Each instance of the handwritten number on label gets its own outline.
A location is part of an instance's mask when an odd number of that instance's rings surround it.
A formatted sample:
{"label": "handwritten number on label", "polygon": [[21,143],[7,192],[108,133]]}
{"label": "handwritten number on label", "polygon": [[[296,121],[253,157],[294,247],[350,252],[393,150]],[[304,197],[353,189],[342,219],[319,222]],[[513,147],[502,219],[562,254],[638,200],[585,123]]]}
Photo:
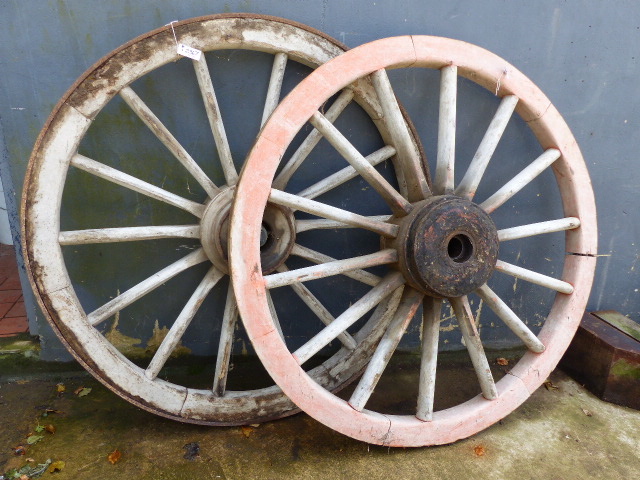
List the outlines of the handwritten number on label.
{"label": "handwritten number on label", "polygon": [[190,47],[184,44],[180,43],[177,48],[177,52],[178,54],[192,59],[198,61],[200,60],[202,53],[203,52],[195,48]]}

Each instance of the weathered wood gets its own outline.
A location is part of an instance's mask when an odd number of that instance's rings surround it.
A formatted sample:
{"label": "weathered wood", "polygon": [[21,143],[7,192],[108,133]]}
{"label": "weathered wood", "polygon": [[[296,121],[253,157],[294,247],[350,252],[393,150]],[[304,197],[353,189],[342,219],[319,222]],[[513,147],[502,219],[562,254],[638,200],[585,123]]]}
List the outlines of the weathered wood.
{"label": "weathered wood", "polygon": [[341,260],[337,260],[308,267],[301,268],[280,273],[271,274],[264,277],[265,285],[268,289],[275,288],[295,283],[309,281],[328,277],[345,273],[351,271],[397,262],[398,258],[396,249],[386,249],[370,254]]}
{"label": "weathered wood", "polygon": [[132,89],[127,86],[120,91],[120,95],[134,112],[167,148],[174,156],[197,181],[211,198],[215,196],[218,190],[217,186],[213,183],[200,167],[184,148],[157,117]]}
{"label": "weathered wood", "polygon": [[436,169],[434,185],[434,194],[446,194],[453,193],[454,187],[455,150],[456,132],[456,112],[457,90],[457,68],[454,64],[441,69],[440,97],[439,112],[438,143]]}
{"label": "weathered wood", "polygon": [[282,85],[288,57],[286,53],[278,52],[274,57],[270,79],[261,122],[262,127],[277,106],[280,99]]}
{"label": "weathered wood", "polygon": [[177,346],[194,317],[211,290],[224,275],[221,271],[217,270],[215,267],[211,267],[203,279],[195,290],[167,333],[154,355],[145,372],[147,378],[152,379],[156,378],[158,374]]}
{"label": "weathered wood", "polygon": [[351,306],[331,323],[294,352],[293,355],[298,364],[302,364],[308,360],[359,319],[404,283],[404,279],[400,273],[396,272],[388,275],[376,286]]}
{"label": "weathered wood", "polygon": [[529,165],[514,177],[489,198],[480,204],[480,207],[484,209],[487,213],[491,213],[501,206],[532,181],[561,156],[561,152],[554,148],[548,149]]}
{"label": "weathered wood", "polygon": [[508,241],[543,234],[574,229],[580,227],[580,219],[573,217],[569,217],[567,218],[559,219],[502,229],[498,231],[498,237],[499,241]]}
{"label": "weathered wood", "polygon": [[[292,249],[291,254],[305,259],[314,263],[327,263],[337,261],[337,259],[300,245],[296,243]],[[354,270],[343,272],[343,275],[371,286],[376,286],[381,281],[381,277],[380,277],[365,270]]]}
{"label": "weathered wood", "polygon": [[[297,193],[298,196],[313,199],[359,175],[358,171],[352,166],[348,166],[305,189]],[[385,146],[364,158],[373,166],[374,166],[392,157],[396,152],[394,148],[390,146]]]}
{"label": "weathered wood", "polygon": [[206,61],[205,55],[202,55],[199,60],[193,60],[194,68],[210,126],[215,142],[216,147],[227,185],[233,185],[237,182],[238,176],[233,160],[224,125],[212,81]]}
{"label": "weathered wood", "polygon": [[478,332],[475,323],[467,296],[448,299],[452,306],[465,343],[465,345],[469,354],[484,397],[489,400],[493,400],[498,397],[498,393],[484,349]]}
{"label": "weathered wood", "polygon": [[575,288],[567,282],[550,277],[503,261],[497,260],[495,270],[529,282],[541,286],[566,294],[572,294]]}
{"label": "weathered wood", "polygon": [[200,218],[204,210],[204,205],[191,201],[148,183],[144,181],[79,154],[75,154],[71,160],[71,165],[99,177],[121,186],[182,209]]}
{"label": "weathered wood", "polygon": [[[334,317],[313,293],[302,283],[292,283],[290,286],[298,296],[321,321],[326,325],[328,325],[336,319]],[[355,349],[357,344],[353,337],[347,332],[342,332],[337,338],[345,347],[351,350]],[[285,265],[282,265],[276,270],[279,272],[286,272],[290,270]]]}
{"label": "weathered wood", "polygon": [[[337,229],[358,228],[352,225],[333,220],[323,219],[318,219],[316,220],[296,220],[296,233],[300,233],[306,231],[320,229]],[[380,215],[378,216],[369,216],[368,219],[384,222],[388,221],[391,216],[389,215]]]}
{"label": "weathered wood", "polygon": [[442,300],[431,297],[425,297],[423,304],[422,333],[422,342],[419,384],[416,418],[422,421],[432,421],[435,395],[435,391],[439,334]]}
{"label": "weathered wood", "polygon": [[[620,405],[640,410],[640,342],[602,319],[610,316],[623,317],[619,312],[609,311],[599,311],[597,312],[585,312],[577,332],[560,363],[560,367],[599,398]],[[637,325],[633,320],[627,319],[627,321]]]}
{"label": "weathered wood", "polygon": [[94,326],[100,323],[150,292],[183,271],[191,267],[208,260],[202,248],[200,248],[154,274],[148,278],[137,284],[89,314],[87,316],[89,323]]}
{"label": "weathered wood", "polygon": [[[282,169],[273,182],[273,187],[278,189],[283,190],[290,179],[320,140],[324,137],[315,127],[305,139]],[[354,97],[354,91],[350,88],[344,89],[325,114],[325,118],[331,122],[334,122],[340,114],[350,103]]]}
{"label": "weathered wood", "polygon": [[234,332],[238,317],[238,309],[231,281],[227,289],[227,293],[220,331],[213,385],[212,390],[215,396],[221,397],[225,395],[227,379],[228,376],[233,345]]}
{"label": "weathered wood", "polygon": [[470,200],[473,198],[491,158],[500,140],[518,102],[518,97],[514,95],[508,95],[503,98],[500,105],[497,110],[463,178],[455,191],[457,195],[462,196]]}
{"label": "weathered wood", "polygon": [[540,353],[544,351],[545,347],[542,343],[515,313],[511,309],[505,302],[501,299],[485,284],[475,291],[480,297],[496,314],[514,334],[520,338],[531,352]]}
{"label": "weathered wood", "polygon": [[426,178],[422,169],[422,161],[421,154],[412,138],[405,119],[399,106],[394,92],[385,69],[381,69],[371,74],[372,83],[378,96],[383,113],[383,121],[391,137],[394,146],[397,151],[396,165],[402,172],[402,177],[407,185],[408,199],[413,202],[424,199],[431,194]]}
{"label": "weathered wood", "polygon": [[92,229],[69,231],[62,231],[59,235],[59,241],[60,245],[76,245],[100,243],[106,243],[147,240],[167,238],[200,238],[200,225],[170,226],[166,226],[125,227],[119,228],[112,228]]}
{"label": "weathered wood", "polygon": [[424,296],[425,295],[411,288],[406,288],[403,294],[403,297],[393,319],[390,324],[370,360],[364,373],[350,398],[348,403],[356,410],[362,411],[376,386],[399,343],[411,320],[415,314]]}
{"label": "weathered wood", "polygon": [[412,210],[411,204],[381,175],[331,122],[319,112],[315,112],[310,121],[313,126],[320,131],[323,135],[331,144],[372,187],[377,192],[378,192],[396,215],[401,216],[405,215]]}
{"label": "weathered wood", "polygon": [[[253,320],[246,327],[268,371],[290,397],[313,417],[331,428],[365,442],[394,446],[413,446],[450,443],[473,434],[499,420],[519,406],[548,376],[568,343],[586,303],[594,272],[596,247],[594,200],[584,162],[568,128],[556,110],[534,84],[504,60],[478,47],[449,39],[426,36],[407,36],[387,39],[360,46],[312,74],[285,99],[266,126],[246,164],[236,197],[231,221],[232,271],[242,313]],[[581,254],[564,256],[563,279],[576,287],[573,295],[557,295],[539,336],[547,348],[542,354],[528,353],[494,386],[500,396],[493,402],[480,395],[440,412],[434,412],[430,423],[406,415],[398,416],[367,410],[357,411],[340,398],[327,392],[302,371],[299,360],[284,348],[273,327],[264,300],[264,279],[259,273],[260,259],[256,248],[261,222],[260,214],[269,192],[264,180],[274,174],[293,134],[301,128],[327,98],[355,78],[361,78],[383,68],[422,67],[440,69],[451,65],[459,65],[459,73],[499,96],[512,95],[519,97],[518,114],[532,129],[543,148],[556,145],[561,147],[563,154],[553,168],[560,190],[565,216],[580,218],[581,228],[566,231],[566,251]]]}
{"label": "weathered wood", "polygon": [[321,217],[334,220],[372,231],[391,238],[396,237],[398,230],[398,226],[393,224],[382,222],[342,209],[330,206],[326,204],[294,195],[271,188],[269,199],[271,202],[297,210],[301,210]]}

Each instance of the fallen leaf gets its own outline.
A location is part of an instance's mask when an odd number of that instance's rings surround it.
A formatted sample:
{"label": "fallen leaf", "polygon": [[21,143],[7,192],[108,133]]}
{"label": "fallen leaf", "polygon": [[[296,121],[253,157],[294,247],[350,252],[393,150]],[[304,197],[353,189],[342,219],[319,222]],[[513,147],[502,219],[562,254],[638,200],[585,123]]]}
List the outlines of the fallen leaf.
{"label": "fallen leaf", "polygon": [[93,389],[89,388],[84,388],[84,387],[80,389],[79,389],[78,393],[76,393],[78,397],[82,397],[88,395],[91,391]]}
{"label": "fallen leaf", "polygon": [[183,447],[186,451],[183,457],[184,458],[191,461],[195,460],[195,458],[199,456],[199,453],[200,447],[198,442],[193,442],[183,446]]}
{"label": "fallen leaf", "polygon": [[505,358],[501,357],[496,359],[496,362],[498,365],[505,366],[509,365],[509,360]]}
{"label": "fallen leaf", "polygon": [[43,431],[44,431],[45,427],[41,426],[42,425],[37,425],[35,428],[35,432],[40,433]]}
{"label": "fallen leaf", "polygon": [[584,408],[582,408],[583,413],[587,416],[590,417],[593,415],[592,412]]}
{"label": "fallen leaf", "polygon": [[251,427],[256,428],[260,427],[261,424],[250,424]]}
{"label": "fallen leaf", "polygon": [[65,384],[59,383],[56,386],[56,390],[58,394],[65,392],[66,388]]}
{"label": "fallen leaf", "polygon": [[48,469],[49,473],[52,473],[61,471],[65,466],[65,462],[63,461],[56,461],[51,464]]}
{"label": "fallen leaf", "polygon": [[243,435],[248,438],[253,432],[254,430],[255,429],[250,426],[241,426],[241,430]]}
{"label": "fallen leaf", "polygon": [[544,384],[545,388],[550,391],[553,390],[560,390],[558,389],[560,388],[555,385],[549,380],[548,380],[544,382]]}
{"label": "fallen leaf", "polygon": [[44,417],[46,417],[51,414],[62,414],[63,412],[50,408],[45,408],[45,410],[42,414],[41,416]]}
{"label": "fallen leaf", "polygon": [[30,458],[26,458],[25,461],[29,463],[31,463],[35,462],[35,459],[28,457]]}
{"label": "fallen leaf", "polygon": [[474,452],[476,456],[480,457],[485,455],[485,448],[481,445],[477,445],[479,446],[474,447]]}
{"label": "fallen leaf", "polygon": [[114,451],[109,454],[107,458],[110,463],[113,464],[117,463],[120,459],[122,454],[121,453],[118,449],[115,449]]}
{"label": "fallen leaf", "polygon": [[49,424],[44,427],[44,428],[47,432],[51,434],[55,434],[56,430],[56,428],[54,425],[50,424]]}
{"label": "fallen leaf", "polygon": [[26,447],[22,445],[19,445],[13,448],[14,455],[18,456],[27,454],[26,453]]}
{"label": "fallen leaf", "polygon": [[44,436],[42,435],[32,435],[27,438],[27,443],[30,445],[32,445],[38,442],[44,438]]}

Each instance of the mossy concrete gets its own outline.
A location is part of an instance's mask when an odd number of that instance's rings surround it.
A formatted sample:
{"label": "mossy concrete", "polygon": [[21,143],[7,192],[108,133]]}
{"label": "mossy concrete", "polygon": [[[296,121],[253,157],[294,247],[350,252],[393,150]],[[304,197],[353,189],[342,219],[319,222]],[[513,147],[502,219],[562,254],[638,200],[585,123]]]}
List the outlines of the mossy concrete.
{"label": "mossy concrete", "polygon": [[[115,478],[158,479],[244,479],[393,478],[414,479],[439,478],[470,478],[503,480],[596,478],[601,479],[640,478],[640,412],[600,401],[560,371],[553,372],[549,389],[542,387],[522,406],[499,423],[473,437],[447,446],[411,449],[377,447],[353,440],[328,429],[304,414],[254,427],[212,428],[176,423],[142,411],[117,397],[82,371],[66,368],[56,372],[22,366],[29,373],[20,379],[15,370],[7,373],[5,364],[0,366],[0,439],[0,472],[21,467],[30,459],[37,463],[65,461],[64,469],[54,474],[56,479],[111,479]],[[454,398],[467,390],[469,372],[453,361],[443,375],[447,379],[440,396]],[[402,369],[406,362],[394,364],[395,373],[382,381],[380,398],[391,399],[416,379]],[[40,432],[45,438],[27,448],[26,455],[14,456],[11,449],[23,443],[38,425],[55,425],[55,433]],[[198,441],[200,455],[191,461],[184,458],[184,445]],[[117,448],[123,456],[113,465],[106,457]],[[91,392],[83,398],[73,393],[81,387],[91,388]],[[65,384],[65,393],[58,394],[57,383]],[[46,472],[43,478],[55,478]]]}

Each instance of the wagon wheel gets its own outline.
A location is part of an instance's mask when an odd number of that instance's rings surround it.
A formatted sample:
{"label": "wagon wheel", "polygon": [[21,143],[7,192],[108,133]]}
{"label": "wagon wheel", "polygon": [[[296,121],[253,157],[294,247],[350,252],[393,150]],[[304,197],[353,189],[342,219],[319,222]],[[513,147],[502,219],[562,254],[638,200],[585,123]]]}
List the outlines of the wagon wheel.
{"label": "wagon wheel", "polygon": [[[264,365],[278,385],[305,412],[331,428],[362,441],[393,446],[418,446],[449,443],[480,431],[513,411],[545,380],[566,349],[578,325],[588,298],[595,266],[596,238],[595,206],[588,173],[575,140],[557,110],[531,81],[502,59],[481,48],[455,40],[424,36],[388,38],[357,47],[324,65],[299,84],[274,112],[249,156],[234,201],[230,235],[232,279],[247,331]],[[374,175],[366,178],[395,213],[388,221],[369,219],[280,191],[257,179],[272,178],[279,158],[290,140],[307,121],[316,126],[353,167],[365,170],[361,155],[326,121],[317,108],[345,84],[370,75],[394,136],[391,146],[401,152],[403,141],[393,123],[394,96],[385,70],[409,66],[440,70],[437,160],[433,188],[420,197],[405,197]],[[380,234],[380,251],[365,257],[349,258],[287,273],[266,274],[259,269],[258,244],[260,209],[268,201]],[[265,297],[271,289],[288,283],[346,273],[376,265],[387,265],[387,272],[372,289],[294,352],[289,351],[275,331]],[[341,333],[367,311],[392,294],[403,295],[391,320],[383,326],[386,334],[376,346],[366,370],[349,399],[342,400],[313,381],[301,368],[321,347]],[[419,305],[423,304],[421,357],[413,415],[392,415],[365,408],[397,345]],[[480,395],[434,412],[440,312],[446,301],[452,308],[478,380]],[[502,99],[462,180],[454,185],[457,76],[466,77]],[[531,129],[543,151],[513,178],[501,179],[499,191],[477,203],[474,195],[514,109]],[[550,166],[554,172],[565,217],[553,220],[540,211],[543,221],[498,230],[492,219],[495,211]],[[474,292],[524,344],[528,350],[504,378],[495,382],[468,301]],[[498,259],[498,247],[504,242],[565,230],[563,279],[557,279]],[[506,274],[556,295],[540,333],[536,336],[515,311],[486,284]],[[415,171],[414,158],[398,155],[402,166]]]}
{"label": "wagon wheel", "polygon": [[[65,346],[98,380],[127,400],[153,413],[187,422],[216,425],[227,425],[259,422],[291,414],[297,409],[276,386],[254,389],[227,390],[226,383],[238,314],[231,286],[219,296],[221,320],[205,324],[220,329],[215,368],[206,388],[190,388],[179,382],[162,380],[161,370],[172,354],[181,348],[181,338],[217,284],[220,290],[227,272],[226,236],[229,208],[242,158],[233,158],[214,89],[217,71],[210,73],[205,56],[193,61],[176,54],[177,41],[202,51],[245,50],[274,54],[262,120],[263,124],[279,101],[285,69],[296,62],[312,69],[343,52],[345,46],[311,28],[282,19],[244,14],[207,16],[175,23],[137,38],[106,56],[89,69],[60,100],[40,134],[29,164],[22,203],[24,249],[31,281],[43,311]],[[100,143],[96,158],[90,158],[82,144],[91,125],[118,95],[126,104],[119,104],[130,115],[135,114],[172,155],[170,159],[185,176],[200,187],[201,197],[193,199],[170,192],[159,183],[105,164],[108,143]],[[198,164],[180,142],[136,92],[137,84],[131,83],[176,60],[193,80],[196,102],[204,105],[202,116],[215,141],[221,180],[216,184],[210,179],[212,151]],[[82,305],[78,290],[86,286],[71,279],[67,266],[76,259],[76,250],[103,245],[130,246],[134,241],[144,249],[153,242],[167,242],[174,238],[195,250],[169,264],[164,258],[176,245],[157,247],[165,267],[146,276],[134,271],[125,291],[116,291],[115,280],[111,286],[111,299],[95,306]],[[188,217],[180,224],[132,225],[66,229],[60,227],[65,195],[74,195],[68,184],[70,175],[86,175],[77,184],[97,181],[153,201]],[[151,361],[133,361],[116,348],[116,339],[140,340],[117,331],[119,313],[131,305],[139,305],[152,294],[175,295],[162,285],[174,278],[182,280],[186,272],[200,276],[183,302],[156,343]],[[381,127],[380,135],[387,140],[389,135],[379,121],[379,106],[371,85],[360,82],[347,87],[326,114],[334,120],[353,100]],[[328,360],[333,370],[320,365],[309,374],[328,389],[338,388],[363,368],[365,357],[356,353],[343,361],[339,355]],[[103,204],[84,206],[93,218],[107,216],[114,209],[122,214],[131,207],[112,203],[107,194],[97,200]],[[321,137],[312,132],[295,155],[280,180],[284,186],[306,154],[304,148],[312,147]],[[278,205],[268,208],[264,221],[267,228],[289,228],[289,218]],[[289,252],[264,249],[268,268],[282,268],[278,259]],[[326,315],[318,301],[301,285],[296,290],[321,315]],[[139,150],[140,161],[129,162],[126,166],[139,165],[143,172],[152,159]],[[380,163],[394,153],[387,149],[373,159]],[[97,262],[100,250],[87,263]],[[139,335],[149,338],[150,330]],[[156,322],[154,334],[161,330]]]}

